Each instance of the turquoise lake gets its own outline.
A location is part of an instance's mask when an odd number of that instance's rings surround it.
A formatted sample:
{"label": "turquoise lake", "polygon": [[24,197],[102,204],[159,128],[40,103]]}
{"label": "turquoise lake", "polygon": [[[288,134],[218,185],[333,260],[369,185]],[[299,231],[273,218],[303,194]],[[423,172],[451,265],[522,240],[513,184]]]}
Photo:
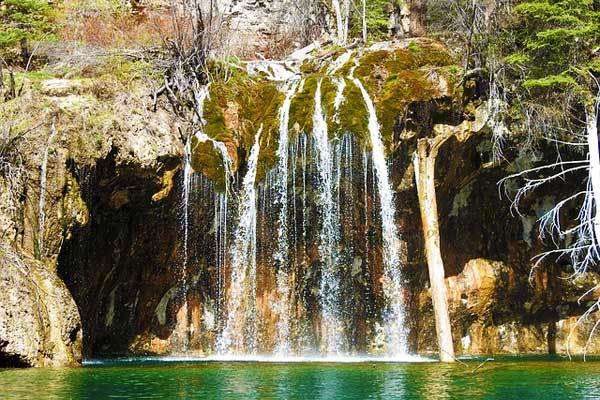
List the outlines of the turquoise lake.
{"label": "turquoise lake", "polygon": [[313,362],[299,363],[174,361],[162,361],[158,359],[130,359],[93,361],[80,368],[44,369],[0,369],[0,399],[101,399],[106,398],[167,399],[436,399],[600,399],[600,360],[579,361],[515,358],[490,360],[474,372],[482,360],[468,360],[465,364],[447,365],[436,363],[388,363],[376,362],[342,363]]}

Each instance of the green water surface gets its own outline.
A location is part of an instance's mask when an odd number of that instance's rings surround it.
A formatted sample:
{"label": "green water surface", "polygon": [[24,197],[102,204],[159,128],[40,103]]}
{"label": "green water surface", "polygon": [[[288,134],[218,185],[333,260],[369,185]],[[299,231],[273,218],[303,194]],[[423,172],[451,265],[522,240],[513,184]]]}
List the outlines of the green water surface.
{"label": "green water surface", "polygon": [[313,363],[276,363],[212,362],[108,361],[79,368],[45,369],[0,369],[0,399],[93,399],[116,398],[155,399],[354,399],[600,399],[600,360],[584,362],[513,359],[488,361],[484,366],[473,372],[481,360],[471,360],[466,364],[446,365],[435,363],[392,364],[388,363],[349,363],[345,364]]}

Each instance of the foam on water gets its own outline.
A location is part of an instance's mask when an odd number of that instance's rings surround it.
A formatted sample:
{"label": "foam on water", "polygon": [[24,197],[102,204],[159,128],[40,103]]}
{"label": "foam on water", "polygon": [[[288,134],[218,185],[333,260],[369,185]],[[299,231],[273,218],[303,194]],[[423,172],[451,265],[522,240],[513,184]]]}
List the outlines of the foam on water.
{"label": "foam on water", "polygon": [[112,365],[122,363],[147,363],[151,362],[164,363],[201,362],[216,362],[239,363],[251,362],[254,363],[283,363],[287,364],[302,363],[324,363],[341,364],[364,363],[421,363],[436,362],[437,360],[433,358],[406,355],[400,357],[357,355],[336,355],[324,356],[312,355],[300,356],[266,355],[247,354],[249,355],[225,355],[203,356],[187,356],[183,355],[163,356],[122,357],[111,359],[90,359],[82,361],[84,366],[91,366]]}

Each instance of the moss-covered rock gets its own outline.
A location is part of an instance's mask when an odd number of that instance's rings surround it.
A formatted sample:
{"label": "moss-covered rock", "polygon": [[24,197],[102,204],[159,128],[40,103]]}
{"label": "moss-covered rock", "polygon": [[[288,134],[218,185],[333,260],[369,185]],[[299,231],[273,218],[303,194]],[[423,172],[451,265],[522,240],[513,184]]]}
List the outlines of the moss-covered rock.
{"label": "moss-covered rock", "polygon": [[[392,144],[394,128],[411,103],[430,101],[437,98],[459,96],[454,89],[456,75],[461,71],[459,67],[452,65],[452,56],[441,44],[429,40],[421,39],[412,41],[401,42],[355,52],[344,65],[331,69],[337,58],[346,53],[346,48],[325,48],[303,62],[299,69],[301,80],[298,91],[291,100],[289,119],[289,131],[291,136],[303,132],[310,135],[312,131],[316,89],[320,81],[323,112],[328,124],[329,136],[333,139],[350,132],[364,145],[369,146],[368,112],[361,92],[351,78],[358,78],[367,90],[376,108],[385,145],[389,149]],[[213,63],[211,67],[217,71],[212,76],[228,76],[227,80],[218,80],[211,84],[210,95],[204,106],[204,118],[206,122],[202,130],[211,138],[224,143],[230,150],[230,155],[234,160],[234,171],[238,168],[237,152],[248,155],[256,133],[262,125],[261,145],[257,180],[261,180],[267,171],[275,165],[279,126],[279,111],[285,96],[276,84],[260,74],[252,75],[237,68],[229,74],[223,73],[221,64]],[[223,187],[223,176],[222,159],[211,143],[201,144],[196,141],[194,145],[193,167],[214,180],[218,187]],[[336,107],[336,99],[340,83],[344,85],[342,102]]]}
{"label": "moss-covered rock", "polygon": [[[279,110],[285,95],[279,91],[276,84],[265,79],[252,77],[242,72],[237,72],[232,78],[226,81],[215,82],[211,85],[209,98],[205,101],[203,118],[205,122],[201,129],[209,138],[222,143],[228,148],[230,155],[233,160],[232,166],[235,173],[239,165],[236,154],[238,149],[248,154],[258,131],[263,127],[260,142],[261,148],[258,175],[259,179],[264,176],[267,170],[274,165],[276,158],[275,154],[278,142]],[[224,172],[222,156],[211,142],[200,142],[195,138],[192,144],[193,154],[192,160],[193,168],[214,180],[219,188],[224,188]]]}
{"label": "moss-covered rock", "polygon": [[316,90],[319,80],[322,78],[314,73],[303,78],[300,89],[291,102],[289,119],[290,129],[296,133],[303,132],[308,133],[312,132],[313,124],[313,119],[315,104],[315,96]]}

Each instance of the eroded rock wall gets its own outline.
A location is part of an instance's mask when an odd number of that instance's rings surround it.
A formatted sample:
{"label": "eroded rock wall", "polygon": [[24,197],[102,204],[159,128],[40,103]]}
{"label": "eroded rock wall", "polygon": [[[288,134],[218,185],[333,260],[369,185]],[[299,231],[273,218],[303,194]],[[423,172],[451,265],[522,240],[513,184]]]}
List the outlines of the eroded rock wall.
{"label": "eroded rock wall", "polygon": [[[0,357],[18,365],[43,366],[73,365],[81,362],[83,336],[84,349],[88,348],[90,334],[95,337],[95,325],[89,322],[97,317],[97,298],[85,287],[97,284],[81,278],[82,270],[96,278],[99,285],[108,280],[115,259],[124,251],[127,232],[132,227],[120,216],[127,209],[135,218],[130,204],[140,204],[140,197],[154,205],[152,195],[167,196],[172,187],[172,178],[178,167],[182,146],[176,118],[163,109],[152,111],[151,90],[133,85],[126,90],[111,78],[104,80],[97,78],[50,79],[33,83],[25,80],[23,95],[0,106],[0,114],[13,124],[14,134],[19,134],[10,167],[24,171],[19,185],[10,185],[6,179],[1,180],[2,205],[0,209],[1,244],[3,257],[2,280],[4,297],[0,303]],[[115,214],[99,221],[95,218],[94,201],[98,196]],[[101,240],[87,235],[99,222],[103,227]],[[65,259],[75,246],[80,257]],[[99,317],[110,322],[112,309]],[[146,236],[143,218],[137,231]],[[129,321],[117,321],[122,326],[128,326]],[[109,295],[117,289],[110,287]]]}
{"label": "eroded rock wall", "polygon": [[[2,314],[0,325],[11,328],[10,341],[0,337],[0,353],[30,366],[77,362],[79,334],[83,336],[84,356],[211,351],[216,329],[216,260],[213,252],[216,230],[213,197],[193,196],[190,219],[192,247],[185,278],[182,273],[181,166],[185,128],[164,103],[154,110],[150,89],[141,85],[113,88],[85,78],[46,80],[10,105],[26,112],[28,126],[39,126],[26,160],[31,184],[25,189],[22,201],[1,198],[0,219],[4,233],[2,240],[44,262],[27,261],[40,277],[24,276],[19,268],[9,266],[3,282],[14,290],[10,301],[15,310]],[[479,82],[469,82],[470,87],[459,89],[454,78],[459,71],[441,45],[425,40],[416,43],[384,44],[372,49],[354,72],[364,82],[376,103],[391,161],[391,173],[396,192],[397,223],[402,239],[411,348],[420,353],[435,352],[435,336],[412,161],[417,140],[443,129],[466,128],[446,143],[438,160],[437,186],[442,240],[456,346],[461,353],[565,352],[569,332],[584,309],[585,301],[578,305],[577,299],[596,279],[574,284],[564,278],[569,266],[551,263],[536,271],[530,283],[531,257],[545,248],[533,228],[538,215],[564,187],[552,187],[524,206],[522,217],[512,215],[509,201],[498,196],[497,182],[508,174],[505,164],[493,164],[488,131],[467,128],[486,119],[474,110],[486,108]],[[266,120],[260,179],[263,183],[269,166],[274,166],[279,95],[272,84],[255,80],[240,105],[225,84],[209,103],[207,133],[221,134],[234,161],[238,185],[245,172],[249,138],[260,124],[255,112]],[[381,307],[381,249],[370,248],[367,256],[349,261],[347,298],[355,312],[349,317],[355,348],[361,350],[379,345],[369,342],[370,329]],[[300,259],[298,292],[308,306],[295,312],[310,326],[318,316],[319,257],[317,243],[309,243],[294,256]],[[294,133],[310,132],[316,82],[324,77],[323,62],[307,62],[303,69],[308,81],[290,109]],[[273,249],[272,238],[263,236],[259,268],[261,296],[257,302],[264,319],[263,332],[274,332],[274,270],[267,257]],[[342,121],[331,122],[335,136],[351,130],[365,132],[366,114],[358,93],[349,91]],[[42,158],[48,148],[45,223],[40,247],[40,190]],[[55,276],[55,267],[72,294],[81,315],[82,332],[77,330],[68,295]],[[374,230],[357,222],[352,233],[344,226],[344,236],[361,239],[365,232],[376,240]],[[335,87],[329,77],[323,85],[325,111],[333,107]],[[573,352],[581,352],[586,335],[584,331],[573,336]],[[38,285],[57,295],[42,301],[34,296]],[[17,305],[22,297],[31,310],[49,309],[35,315]],[[273,220],[259,213],[259,224],[274,224]],[[344,66],[337,77],[348,75],[351,66]],[[205,155],[215,164],[221,160],[214,155]],[[373,199],[367,199],[367,209],[374,209]],[[357,142],[364,143],[364,134],[357,134]],[[57,133],[50,141],[52,123]],[[273,336],[263,340],[272,346]],[[597,341],[588,350],[597,351]],[[310,218],[318,218],[313,208]]]}
{"label": "eroded rock wall", "polygon": [[[595,353],[600,342],[594,335],[588,343],[595,319],[577,321],[598,296],[597,290],[586,293],[600,282],[600,277],[592,271],[574,281],[571,276],[572,270],[567,261],[550,259],[536,266],[536,256],[553,245],[550,241],[540,239],[537,230],[538,219],[565,193],[570,193],[574,187],[567,182],[543,188],[522,202],[518,211],[510,206],[516,182],[499,185],[500,181],[511,173],[511,164],[504,162],[493,163],[489,132],[483,131],[463,141],[455,139],[448,141],[441,150],[436,166],[437,194],[442,251],[444,261],[455,347],[459,354],[566,354]],[[408,267],[411,291],[410,297],[413,348],[422,353],[435,353],[437,347],[432,307],[427,278],[427,267],[422,249],[422,242],[417,210],[413,205],[412,182],[408,191],[400,191],[400,209],[409,214],[400,226],[413,226],[412,230],[405,231],[404,239],[409,243]],[[397,173],[411,175],[410,166],[403,170],[405,151],[398,153]],[[552,149],[541,149],[539,159],[552,158]],[[507,145],[508,157],[514,157],[511,148]],[[532,160],[518,160],[524,164]]]}
{"label": "eroded rock wall", "polygon": [[77,306],[66,286],[58,277],[56,273],[40,262],[17,252],[8,246],[0,244],[0,323],[0,367],[19,367],[23,366],[46,367],[69,366],[78,365],[82,359],[82,326]]}

